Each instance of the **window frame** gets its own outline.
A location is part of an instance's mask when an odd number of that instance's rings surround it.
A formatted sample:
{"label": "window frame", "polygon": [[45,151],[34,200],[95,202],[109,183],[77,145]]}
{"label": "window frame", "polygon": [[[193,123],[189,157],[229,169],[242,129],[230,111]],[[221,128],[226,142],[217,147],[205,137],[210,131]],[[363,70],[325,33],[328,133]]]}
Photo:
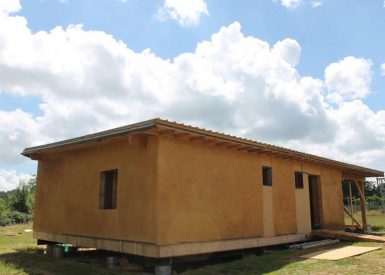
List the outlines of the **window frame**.
{"label": "window frame", "polygon": [[[272,167],[268,166],[262,166],[262,182],[263,186],[273,187],[272,176]],[[268,174],[265,174],[265,170],[266,172]]]}
{"label": "window frame", "polygon": [[[100,180],[99,203],[99,209],[104,210],[113,210],[117,208],[117,198],[118,176],[118,169],[113,169],[109,170],[105,170],[100,172]],[[113,185],[107,189],[107,185],[109,184]],[[112,180],[107,178],[111,176],[112,176]],[[108,189],[109,194],[106,194],[106,193]]]}
{"label": "window frame", "polygon": [[294,175],[295,179],[295,188],[298,189],[304,189],[304,184],[303,175],[304,173],[299,171],[295,171]]}

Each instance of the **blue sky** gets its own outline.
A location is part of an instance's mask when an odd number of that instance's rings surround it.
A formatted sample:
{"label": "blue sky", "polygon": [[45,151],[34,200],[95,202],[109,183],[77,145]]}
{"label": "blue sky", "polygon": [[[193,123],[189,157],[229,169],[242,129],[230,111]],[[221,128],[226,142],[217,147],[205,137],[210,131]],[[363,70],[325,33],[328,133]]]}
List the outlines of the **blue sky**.
{"label": "blue sky", "polygon": [[385,40],[382,34],[385,28],[385,10],[383,0],[362,1],[355,0],[324,1],[322,5],[316,8],[306,5],[293,9],[288,9],[282,6],[279,1],[268,0],[252,1],[233,1],[229,0],[215,1],[206,1],[210,16],[203,16],[198,25],[182,28],[173,20],[159,22],[154,15],[163,2],[151,0],[142,1],[138,0],[129,0],[123,3],[118,0],[68,0],[64,3],[53,0],[41,0],[39,1],[22,1],[23,9],[20,14],[27,18],[29,27],[34,31],[49,30],[56,26],[66,26],[70,24],[83,24],[85,30],[102,30],[112,35],[117,39],[124,41],[128,47],[136,51],[140,51],[149,48],[161,58],[172,58],[184,52],[193,51],[198,42],[209,39],[211,35],[222,27],[237,21],[241,23],[243,34],[255,36],[272,44],[284,38],[290,37],[298,41],[302,48],[301,61],[297,69],[304,75],[322,77],[327,65],[349,55],[372,59],[373,63],[373,92],[364,101],[375,110],[383,109],[385,102],[385,77],[381,75],[380,65],[385,61]]}
{"label": "blue sky", "polygon": [[25,147],[76,136],[157,116],[240,135],[378,169],[385,169],[385,72],[381,67],[385,62],[385,9],[383,0],[362,1],[358,0],[287,0],[235,1],[189,0],[189,8],[184,0],[71,0],[61,1],[51,0],[27,1],[9,0],[10,5],[0,4],[0,23],[5,22],[0,29],[0,111],[3,118],[0,122],[0,140],[7,149],[0,150],[0,189],[13,188],[20,178],[35,172],[37,164],[17,154]]}

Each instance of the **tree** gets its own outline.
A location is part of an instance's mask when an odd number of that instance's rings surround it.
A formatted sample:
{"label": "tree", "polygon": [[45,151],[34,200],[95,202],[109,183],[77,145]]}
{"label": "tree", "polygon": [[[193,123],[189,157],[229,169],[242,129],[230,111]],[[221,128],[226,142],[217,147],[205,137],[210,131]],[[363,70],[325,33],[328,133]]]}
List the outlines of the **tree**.
{"label": "tree", "polygon": [[34,202],[35,188],[36,180],[37,179],[33,178],[26,182],[22,182],[18,188],[16,190],[13,196],[13,200],[11,206],[13,210],[31,215],[33,214],[34,206]]}
{"label": "tree", "polygon": [[34,207],[35,189],[36,183],[36,176],[27,181],[21,182],[20,183],[19,187],[14,190],[5,193],[0,199],[0,226],[18,223],[25,223],[32,219],[33,215]]}

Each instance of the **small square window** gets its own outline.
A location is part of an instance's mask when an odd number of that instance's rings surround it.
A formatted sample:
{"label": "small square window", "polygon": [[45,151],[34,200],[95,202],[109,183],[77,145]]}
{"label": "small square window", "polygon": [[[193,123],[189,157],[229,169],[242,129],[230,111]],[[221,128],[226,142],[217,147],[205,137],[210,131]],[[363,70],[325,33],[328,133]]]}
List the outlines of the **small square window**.
{"label": "small square window", "polygon": [[118,170],[108,170],[110,171],[105,171],[101,172],[100,177],[100,206],[99,204],[100,209],[116,209],[117,192],[117,188]]}
{"label": "small square window", "polygon": [[295,172],[295,187],[298,189],[302,189],[304,188],[303,179],[303,173],[301,172]]}
{"label": "small square window", "polygon": [[272,186],[272,169],[271,167],[263,166],[262,168],[263,184],[265,186]]}

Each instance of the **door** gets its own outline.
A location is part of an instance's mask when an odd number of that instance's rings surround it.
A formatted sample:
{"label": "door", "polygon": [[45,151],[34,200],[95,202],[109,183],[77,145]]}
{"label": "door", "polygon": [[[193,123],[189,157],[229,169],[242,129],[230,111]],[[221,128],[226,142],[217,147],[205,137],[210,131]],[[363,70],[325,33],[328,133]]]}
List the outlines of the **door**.
{"label": "door", "polygon": [[322,210],[321,195],[321,191],[320,180],[319,176],[309,175],[309,191],[310,203],[310,207],[311,225],[312,229],[321,229],[323,224],[322,217]]}

